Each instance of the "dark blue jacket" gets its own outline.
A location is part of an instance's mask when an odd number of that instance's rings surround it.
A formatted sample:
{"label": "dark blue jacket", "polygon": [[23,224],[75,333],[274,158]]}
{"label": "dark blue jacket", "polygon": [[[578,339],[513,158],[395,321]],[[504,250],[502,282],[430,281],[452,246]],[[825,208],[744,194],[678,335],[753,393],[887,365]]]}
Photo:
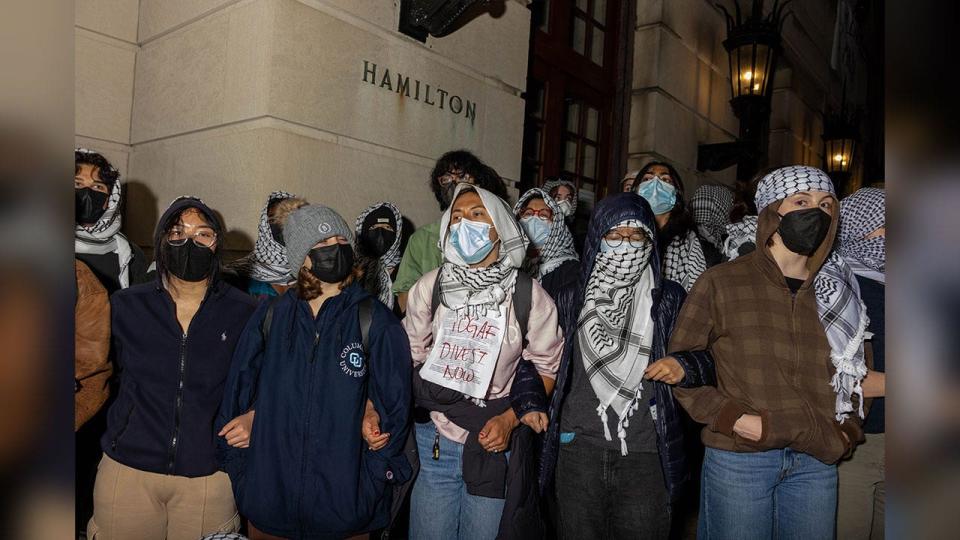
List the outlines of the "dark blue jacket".
{"label": "dark blue jacket", "polygon": [[[216,424],[217,429],[252,408],[256,410],[249,449],[231,448],[220,438],[219,453],[224,470],[230,475],[238,508],[261,531],[288,538],[342,538],[387,526],[391,500],[391,484],[405,481],[412,472],[402,449],[409,431],[412,363],[406,333],[394,315],[381,303],[372,299],[372,322],[368,337],[369,349],[364,352],[358,316],[358,304],[371,296],[355,283],[325,302],[315,319],[308,305],[293,289],[276,299],[268,339],[264,344],[261,324],[271,302],[264,302],[250,320],[238,345]],[[380,430],[392,434],[387,447],[371,452],[360,436],[361,423],[368,396],[380,415]]]}
{"label": "dark blue jacket", "polygon": [[[107,429],[100,440],[105,453],[122,464],[144,471],[190,477],[207,476],[217,471],[215,432],[213,426],[236,343],[256,304],[250,297],[220,280],[215,266],[211,284],[185,335],[176,317],[176,307],[159,276],[155,281],[120,290],[111,296],[111,310],[113,349],[120,374],[118,396],[107,412]],[[219,230],[223,230],[216,215],[198,199],[184,198],[174,202],[161,217],[155,236],[155,252],[159,254],[166,225],[188,207],[197,209]]]}
{"label": "dark blue jacket", "polygon": [[[862,299],[867,309],[867,314],[870,320],[866,330],[874,334],[870,341],[873,355],[873,370],[880,372],[885,372],[885,323],[884,319],[885,297],[885,284],[862,276],[857,276]],[[864,433],[885,433],[885,397],[873,399],[863,425]]]}
{"label": "dark blue jacket", "polygon": [[256,304],[249,296],[222,282],[215,282],[190,324],[188,335],[183,333],[176,317],[176,307],[168,292],[157,283],[142,284],[118,291],[111,298],[113,349],[121,371],[118,396],[108,411],[107,429],[100,441],[104,452],[116,461],[139,470],[191,477],[206,476],[216,472],[214,419],[219,405],[235,345]]}
{"label": "dark blue jacket", "polygon": [[[602,200],[593,211],[585,242],[580,275],[571,305],[557,308],[566,315],[563,321],[565,344],[561,365],[549,410],[550,422],[542,454],[540,472],[540,484],[542,493],[552,485],[559,450],[560,420],[573,366],[571,362],[576,336],[579,313],[583,305],[586,284],[592,272],[600,243],[606,232],[624,220],[638,219],[652,231],[656,230],[653,214],[647,202],[641,197],[631,192],[609,196]],[[673,501],[678,497],[689,478],[689,470],[686,462],[679,404],[675,401],[670,385],[653,381],[657,410],[655,424],[658,440],[658,448],[667,489]],[[655,285],[651,312],[655,325],[651,354],[651,362],[664,356],[666,347],[685,295],[683,288],[679,284],[662,278],[655,234],[652,239],[654,243],[650,264],[654,273]],[[678,358],[686,373],[680,386],[698,386],[715,383],[715,373],[710,354],[697,352]]]}

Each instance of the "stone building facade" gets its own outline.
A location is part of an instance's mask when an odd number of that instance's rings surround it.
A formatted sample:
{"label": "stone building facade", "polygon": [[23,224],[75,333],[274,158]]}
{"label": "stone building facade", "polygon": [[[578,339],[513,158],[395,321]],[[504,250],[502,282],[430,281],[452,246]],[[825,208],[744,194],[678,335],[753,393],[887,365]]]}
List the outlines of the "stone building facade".
{"label": "stone building facade", "polygon": [[[426,183],[433,163],[444,151],[467,147],[493,166],[514,188],[520,180],[533,20],[528,0],[493,0],[454,33],[422,43],[398,31],[399,2],[392,0],[86,0],[76,3],[76,144],[101,151],[117,165],[129,185],[125,231],[138,244],[149,244],[153,227],[162,209],[177,195],[195,194],[223,213],[228,229],[227,248],[239,252],[253,246],[260,209],[270,191],[283,189],[339,209],[348,220],[371,202],[393,200],[416,226],[436,220],[440,213]],[[733,140],[738,124],[731,110],[723,15],[709,0],[629,0],[617,4],[632,35],[617,38],[631,48],[632,62],[622,70],[629,96],[615,114],[629,118],[629,129],[614,130],[624,150],[608,170],[636,166],[652,156],[676,162],[691,190],[702,182],[733,182],[733,169],[711,174],[695,171],[697,144]],[[785,53],[776,76],[770,142],[770,164],[820,164],[820,114],[829,102],[837,100],[838,75],[829,68],[836,0],[793,2],[794,17],[784,27]],[[585,0],[569,0],[571,5],[601,9]],[[626,48],[613,43],[607,50],[622,52]]]}

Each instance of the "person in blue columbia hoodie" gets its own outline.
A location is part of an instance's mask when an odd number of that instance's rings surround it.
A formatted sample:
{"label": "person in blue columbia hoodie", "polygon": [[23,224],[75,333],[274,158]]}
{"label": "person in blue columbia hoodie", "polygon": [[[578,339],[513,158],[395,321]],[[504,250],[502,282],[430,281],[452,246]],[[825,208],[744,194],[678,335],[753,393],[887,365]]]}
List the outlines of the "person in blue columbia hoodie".
{"label": "person in blue columbia hoodie", "polygon": [[209,533],[237,531],[240,526],[228,476],[217,469],[214,423],[235,346],[256,305],[253,299],[222,281],[219,271],[224,228],[215,212],[196,197],[178,197],[160,218],[155,234],[156,282],[137,285],[116,292],[111,298],[113,348],[119,370],[119,394],[107,413],[107,428],[100,441],[105,455],[100,463],[94,490],[94,514],[88,525],[88,537],[103,540],[149,539],[192,540]]}
{"label": "person in blue columbia hoodie", "polygon": [[[325,206],[304,206],[290,215],[283,232],[292,275],[297,276],[297,285],[274,300],[262,303],[246,327],[238,344],[217,421],[219,455],[223,468],[230,475],[239,510],[248,520],[250,538],[320,539],[356,537],[388,525],[393,484],[405,482],[412,472],[402,449],[409,429],[411,404],[411,358],[407,335],[391,311],[371,296],[356,282],[359,271],[354,263],[353,234],[341,216]],[[369,399],[379,416],[381,431],[391,434],[386,445],[374,450],[361,439],[361,422]],[[365,316],[370,323],[365,335],[360,325]]]}

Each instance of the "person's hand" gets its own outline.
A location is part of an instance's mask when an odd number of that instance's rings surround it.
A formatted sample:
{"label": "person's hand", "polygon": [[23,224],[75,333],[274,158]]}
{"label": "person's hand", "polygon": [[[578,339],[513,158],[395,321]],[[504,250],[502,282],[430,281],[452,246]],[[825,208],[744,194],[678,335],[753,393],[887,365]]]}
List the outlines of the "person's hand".
{"label": "person's hand", "polygon": [[217,435],[223,437],[230,446],[238,448],[249,448],[250,436],[255,414],[255,410],[250,411],[233,419],[224,426]]}
{"label": "person's hand", "polygon": [[379,428],[380,418],[371,401],[368,400],[361,426],[361,433],[364,440],[370,449],[376,451],[381,449],[387,445],[390,435],[389,433],[381,433]]}
{"label": "person's hand", "polygon": [[862,382],[862,386],[864,398],[876,398],[885,396],[885,373],[869,370]]}
{"label": "person's hand", "polygon": [[522,417],[520,421],[532,429],[537,433],[542,433],[546,431],[549,423],[547,415],[545,413],[536,411],[528,412]]}
{"label": "person's hand", "polygon": [[678,361],[673,356],[666,356],[649,365],[644,372],[644,378],[662,382],[673,385],[682,381],[685,375],[685,371]]}
{"label": "person's hand", "polygon": [[734,432],[741,437],[753,441],[759,441],[762,435],[762,421],[760,415],[744,414],[738,418],[733,427]]}
{"label": "person's hand", "polygon": [[512,408],[508,408],[507,411],[488,420],[478,435],[478,439],[483,449],[489,452],[503,452],[507,447],[511,433],[520,424]]}

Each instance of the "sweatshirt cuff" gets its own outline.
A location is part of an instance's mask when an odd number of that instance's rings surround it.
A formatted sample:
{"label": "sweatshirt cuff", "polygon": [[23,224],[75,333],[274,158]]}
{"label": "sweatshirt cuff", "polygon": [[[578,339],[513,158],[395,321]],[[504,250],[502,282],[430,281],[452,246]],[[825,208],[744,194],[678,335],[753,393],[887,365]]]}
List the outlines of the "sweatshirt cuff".
{"label": "sweatshirt cuff", "polygon": [[727,400],[716,415],[713,425],[711,430],[725,435],[729,437],[733,437],[733,426],[741,415],[749,413],[749,410],[742,404],[734,400]]}

